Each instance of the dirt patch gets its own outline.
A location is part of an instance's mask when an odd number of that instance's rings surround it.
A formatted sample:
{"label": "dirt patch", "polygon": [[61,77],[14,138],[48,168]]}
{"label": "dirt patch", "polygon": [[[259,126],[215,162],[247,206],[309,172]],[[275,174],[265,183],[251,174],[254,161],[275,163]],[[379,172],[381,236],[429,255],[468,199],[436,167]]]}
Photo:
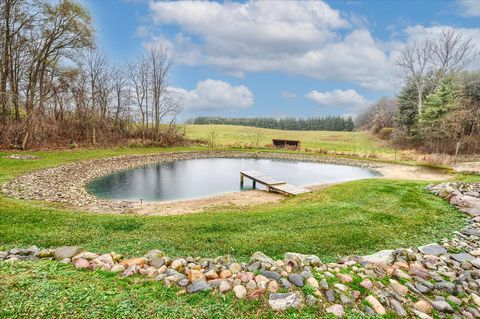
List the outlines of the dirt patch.
{"label": "dirt patch", "polygon": [[447,180],[453,177],[449,174],[447,170],[424,167],[412,166],[405,165],[385,164],[380,164],[374,168],[383,175],[383,178],[395,179],[412,180],[436,181]]}
{"label": "dirt patch", "polygon": [[455,164],[454,169],[455,172],[464,173],[471,173],[480,174],[480,162],[468,162],[466,163]]}
{"label": "dirt patch", "polygon": [[203,212],[210,209],[220,207],[242,207],[268,203],[273,203],[282,201],[285,197],[282,195],[259,190],[249,190],[251,191],[235,192],[222,194],[209,197],[189,200],[172,201],[164,202],[149,202],[141,204],[139,203],[135,205],[134,210],[137,213],[143,215],[162,215],[166,216],[170,215],[187,214]]}

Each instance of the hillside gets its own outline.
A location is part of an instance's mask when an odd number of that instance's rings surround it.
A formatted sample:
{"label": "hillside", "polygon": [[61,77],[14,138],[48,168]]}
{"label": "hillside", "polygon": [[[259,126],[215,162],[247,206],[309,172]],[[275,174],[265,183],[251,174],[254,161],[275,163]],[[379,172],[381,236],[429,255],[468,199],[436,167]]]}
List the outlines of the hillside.
{"label": "hillside", "polygon": [[186,133],[188,138],[209,140],[213,135],[216,146],[243,147],[263,147],[271,144],[273,138],[298,140],[302,141],[302,148],[306,149],[326,151],[336,153],[344,153],[362,155],[375,153],[384,154],[390,154],[394,152],[392,148],[387,146],[385,142],[366,131],[354,132],[311,131],[291,131],[267,129],[251,127],[224,125],[186,125]]}

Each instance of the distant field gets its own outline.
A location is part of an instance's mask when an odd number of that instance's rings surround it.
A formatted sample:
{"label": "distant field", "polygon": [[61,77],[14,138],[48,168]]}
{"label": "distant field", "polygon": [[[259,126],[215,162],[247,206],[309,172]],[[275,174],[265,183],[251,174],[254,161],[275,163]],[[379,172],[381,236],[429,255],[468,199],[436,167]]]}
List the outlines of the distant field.
{"label": "distant field", "polygon": [[358,155],[367,155],[372,153],[391,154],[395,151],[384,142],[368,132],[345,132],[323,131],[290,131],[228,125],[186,125],[186,133],[189,138],[198,139],[208,139],[215,132],[215,142],[216,146],[240,147],[263,147],[271,144],[273,138],[300,140],[302,143],[302,148],[327,151],[334,153],[346,153]]}

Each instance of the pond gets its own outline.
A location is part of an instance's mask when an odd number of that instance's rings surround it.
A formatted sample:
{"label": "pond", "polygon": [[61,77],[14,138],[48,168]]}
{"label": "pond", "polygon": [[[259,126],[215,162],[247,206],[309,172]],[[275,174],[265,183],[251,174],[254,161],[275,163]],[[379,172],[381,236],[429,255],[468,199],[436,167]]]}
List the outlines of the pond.
{"label": "pond", "polygon": [[[253,189],[251,180],[245,179],[244,187],[240,187],[240,170],[257,170],[277,180],[281,180],[296,186],[303,186],[375,177],[379,174],[367,169],[353,166],[306,162],[266,159],[236,158],[207,158],[205,159],[189,159],[151,165],[122,171],[96,179],[87,186],[88,191],[100,198],[111,199],[157,201],[189,199],[205,197],[230,192]],[[264,189],[261,185],[257,184],[257,189]]]}

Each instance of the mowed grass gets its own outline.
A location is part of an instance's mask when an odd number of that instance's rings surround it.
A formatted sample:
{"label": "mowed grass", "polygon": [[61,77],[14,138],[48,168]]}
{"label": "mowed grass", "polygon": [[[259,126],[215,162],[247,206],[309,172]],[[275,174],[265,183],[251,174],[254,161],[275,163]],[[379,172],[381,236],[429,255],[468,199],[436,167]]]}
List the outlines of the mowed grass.
{"label": "mowed grass", "polygon": [[327,151],[331,153],[345,153],[364,156],[375,153],[386,154],[390,154],[394,152],[393,148],[389,147],[386,143],[367,131],[351,132],[311,131],[289,131],[230,125],[185,125],[187,137],[194,139],[207,139],[215,132],[215,143],[220,146],[235,147],[247,147],[256,146],[261,147],[272,144],[272,139],[276,138],[283,139],[300,140],[303,148]]}
{"label": "mowed grass", "polygon": [[[0,262],[0,318],[76,318],[80,319],[91,318],[113,319],[174,318],[218,319],[233,318],[335,318],[322,315],[323,311],[316,307],[311,307],[279,313],[272,311],[265,300],[246,301],[236,299],[231,292],[224,295],[216,295],[206,292],[189,295],[178,295],[178,287],[166,288],[161,283],[139,277],[120,279],[108,272],[102,271],[88,272],[76,270],[70,265],[65,265],[55,262],[44,261],[36,263],[20,262],[13,265]],[[358,316],[351,315],[346,318],[358,318]]]}
{"label": "mowed grass", "polygon": [[[0,197],[0,246],[7,248],[34,244],[43,247],[53,247],[63,245],[79,245],[90,250],[102,252],[114,251],[132,256],[145,253],[148,249],[162,249],[172,256],[194,256],[213,257],[230,253],[244,261],[254,252],[259,250],[276,257],[281,257],[284,252],[291,251],[318,255],[329,259],[348,254],[364,254],[389,247],[408,246],[438,239],[462,224],[462,218],[450,205],[426,191],[422,182],[370,179],[334,185],[321,191],[294,198],[289,198],[278,204],[270,204],[247,208],[222,207],[205,213],[164,217],[160,216],[106,215],[81,212],[62,208],[58,205]],[[38,160],[13,160],[4,158],[5,153],[0,153],[0,182],[32,169],[38,169],[76,160],[132,153],[164,152],[170,149],[145,149],[117,149],[38,152],[31,153],[40,156]]]}
{"label": "mowed grass", "polygon": [[[465,223],[464,216],[446,202],[427,192],[423,182],[370,179],[334,185],[317,192],[287,199],[281,203],[238,209],[229,207],[219,208],[209,212],[189,215],[164,217],[147,217],[131,215],[106,215],[80,212],[41,202],[16,200],[0,195],[0,250],[24,246],[54,247],[64,245],[79,245],[90,251],[101,252],[115,251],[126,256],[139,256],[151,249],[162,249],[171,256],[193,256],[212,257],[231,253],[240,261],[246,261],[253,252],[259,250],[279,259],[288,251],[319,255],[325,261],[352,254],[367,254],[381,249],[412,246],[431,242],[450,235]],[[108,272],[85,272],[55,262],[43,261],[36,263],[21,262],[14,264],[0,263],[0,318],[309,318],[326,317],[321,307],[311,307],[279,313],[272,312],[265,300],[251,301],[238,301],[231,293],[221,296],[206,292],[192,295],[178,295],[179,288],[168,288],[159,283],[139,277],[120,279]],[[147,149],[119,149],[31,152],[40,159],[24,161],[5,159],[5,153],[0,153],[0,184],[27,171],[79,160],[126,154],[159,152],[185,149]],[[350,312],[346,318],[359,318]],[[460,176],[462,180],[470,180],[470,176]]]}

